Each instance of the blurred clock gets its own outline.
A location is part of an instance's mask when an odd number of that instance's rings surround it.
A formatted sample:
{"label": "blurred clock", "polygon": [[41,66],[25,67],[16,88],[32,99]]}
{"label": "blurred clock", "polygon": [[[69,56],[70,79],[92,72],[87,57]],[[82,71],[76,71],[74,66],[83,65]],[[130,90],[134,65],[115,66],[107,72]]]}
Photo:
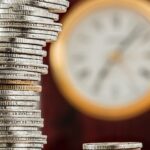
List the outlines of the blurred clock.
{"label": "blurred clock", "polygon": [[50,59],[55,79],[61,91],[69,102],[81,111],[93,117],[114,120],[127,119],[139,115],[150,108],[150,6],[146,1],[140,0],[88,0],[82,1],[77,6],[69,12],[63,23],[64,25],[63,31],[60,35],[58,42],[52,45]]}

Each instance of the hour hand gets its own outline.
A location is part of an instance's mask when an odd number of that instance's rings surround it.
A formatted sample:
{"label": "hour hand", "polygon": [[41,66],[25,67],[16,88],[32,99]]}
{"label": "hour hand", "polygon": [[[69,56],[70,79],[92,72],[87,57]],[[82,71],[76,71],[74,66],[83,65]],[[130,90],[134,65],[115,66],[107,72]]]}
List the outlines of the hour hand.
{"label": "hour hand", "polygon": [[109,60],[108,60],[102,69],[99,70],[96,77],[93,88],[93,91],[97,93],[100,89],[102,85],[106,78],[109,74],[113,65],[115,64]]}

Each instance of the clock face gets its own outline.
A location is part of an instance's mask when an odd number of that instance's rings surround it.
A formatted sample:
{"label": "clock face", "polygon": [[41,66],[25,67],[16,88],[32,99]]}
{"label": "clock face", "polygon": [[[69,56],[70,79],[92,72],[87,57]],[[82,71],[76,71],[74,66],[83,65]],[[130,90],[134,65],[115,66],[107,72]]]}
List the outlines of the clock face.
{"label": "clock face", "polygon": [[141,97],[142,97],[149,91],[150,85],[150,42],[150,22],[148,21],[142,16],[136,12],[128,9],[118,8],[113,8],[98,10],[85,17],[81,22],[77,24],[70,35],[67,47],[67,65],[69,74],[75,87],[77,87],[79,91],[91,100],[98,104],[104,105],[106,107],[115,107],[127,105],[136,101]]}
{"label": "clock face", "polygon": [[150,18],[150,7],[147,2],[138,0],[118,0],[120,1],[112,0],[96,0],[94,1],[85,1],[80,5],[77,6],[69,15],[64,22],[64,26],[63,31],[60,35],[59,40],[52,46],[51,53],[51,62],[55,77],[60,89],[66,98],[81,111],[86,113],[89,115],[106,119],[118,119],[129,118],[148,110],[150,105]]}

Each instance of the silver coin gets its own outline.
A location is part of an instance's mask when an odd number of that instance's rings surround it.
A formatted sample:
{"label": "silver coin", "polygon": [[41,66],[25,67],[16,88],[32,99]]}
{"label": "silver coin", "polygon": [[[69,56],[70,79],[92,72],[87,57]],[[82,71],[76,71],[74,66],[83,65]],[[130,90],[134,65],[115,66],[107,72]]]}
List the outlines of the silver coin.
{"label": "silver coin", "polygon": [[40,77],[36,76],[29,76],[18,74],[20,75],[16,74],[0,74],[0,79],[5,79],[5,80],[9,79],[16,80],[30,80],[37,81],[41,81],[41,75]]}
{"label": "silver coin", "polygon": [[[24,10],[35,11],[46,13],[49,13],[47,9],[39,8],[32,6],[27,5],[13,4],[6,4],[4,5],[8,5],[7,9],[12,9],[16,11],[20,11]],[[51,13],[54,15],[59,16],[57,14]],[[1,7],[6,7],[7,6],[3,6]],[[3,9],[4,8],[2,8],[2,9]]]}
{"label": "silver coin", "polygon": [[[23,136],[24,138],[24,135],[30,136],[30,134],[33,135],[34,134],[38,136],[41,136],[42,134],[42,132],[40,131],[0,131],[0,136],[7,135],[5,136],[9,135],[12,136],[12,135],[16,136],[15,135],[19,136]],[[1,146],[1,145],[0,144],[0,146]]]}
{"label": "silver coin", "polygon": [[0,73],[0,79],[16,79],[17,80],[18,79],[27,80],[40,81],[41,77],[41,74],[39,73],[24,71],[23,70],[21,71],[17,70],[19,71],[15,70],[1,70]]}
{"label": "silver coin", "polygon": [[[4,65],[2,64],[7,65],[9,66],[10,64],[10,66],[13,65],[26,66],[30,66],[30,67],[34,66],[32,67],[46,68],[48,69],[48,66],[44,64],[40,63],[33,63],[36,62],[36,61],[32,61],[34,62],[27,60],[29,61],[2,61],[4,62],[0,61],[0,65]],[[37,62],[38,62],[39,61],[37,61]],[[34,72],[34,71],[33,70],[33,72]]]}
{"label": "silver coin", "polygon": [[0,33],[0,37],[6,38],[4,37],[9,38],[7,37],[11,38],[18,37],[25,38],[34,39],[41,40],[45,40],[51,42],[56,41],[57,40],[57,36],[52,35],[48,35],[36,34],[27,33],[19,32],[21,33],[7,32],[2,32],[4,33]]}
{"label": "silver coin", "polygon": [[11,43],[16,43],[29,44],[37,45],[44,46],[46,45],[46,42],[42,40],[37,40],[33,39],[35,40],[31,39],[17,37],[13,38],[7,37],[4,38],[0,37],[0,43],[6,42]]}
{"label": "silver coin", "polygon": [[0,64],[2,64],[9,63],[9,62],[13,64],[13,63],[18,62],[24,62],[22,63],[26,62],[28,65],[28,63],[32,63],[35,64],[33,63],[38,64],[43,64],[43,60],[39,60],[29,59],[25,58],[27,59],[22,58],[18,58],[8,57],[0,57]]}
{"label": "silver coin", "polygon": [[[32,138],[42,140],[46,140],[47,137],[43,135],[39,134],[34,134],[36,133],[31,132],[31,135],[30,133],[26,134],[19,134],[19,131],[17,135],[17,131],[16,134],[14,131],[14,135],[12,134],[4,135],[0,134],[0,139],[7,138],[21,138],[19,139],[23,138],[21,139],[28,138]],[[20,130],[20,132],[21,132],[21,131]],[[32,133],[33,133],[33,134],[32,135]]]}
{"label": "silver coin", "polygon": [[0,101],[0,106],[33,106],[37,105],[37,102],[27,101],[29,102],[21,101]]}
{"label": "silver coin", "polygon": [[[20,148],[0,148],[0,150],[20,150]],[[41,148],[21,148],[21,150],[41,150]]]}
{"label": "silver coin", "polygon": [[29,29],[23,28],[25,29],[19,28],[13,28],[15,27],[11,28],[7,27],[4,28],[0,27],[0,32],[1,34],[16,33],[22,33],[26,34],[24,33],[28,34],[26,33],[31,34],[36,34],[40,35],[38,34],[45,35],[49,35],[58,36],[58,32],[56,31],[50,31],[38,29]]}
{"label": "silver coin", "polygon": [[69,1],[67,0],[41,0],[39,1],[46,2],[60,5],[65,5],[63,6],[69,7]]}
{"label": "silver coin", "polygon": [[12,127],[7,127],[5,126],[1,127],[0,125],[0,131],[38,131],[38,128],[36,127],[14,127],[16,126]]}
{"label": "silver coin", "polygon": [[54,31],[58,32],[62,31],[62,24],[58,23],[52,22],[49,24],[39,23],[23,22],[16,22],[2,21],[4,22],[0,22],[0,27],[3,27],[14,28],[12,27],[16,28],[20,28],[20,27],[24,29],[36,29],[48,31]]}
{"label": "silver coin", "polygon": [[32,61],[27,60],[29,61],[24,62],[26,61],[0,61],[0,66],[1,64],[5,64],[9,65],[9,64],[11,65],[15,64],[16,65],[29,66],[43,67],[43,64],[41,63],[35,63],[33,62],[32,64]]}
{"label": "silver coin", "polygon": [[129,143],[125,142],[121,142],[119,143],[91,143],[83,144],[83,150],[113,150],[117,149],[115,150],[128,149],[132,149],[141,148],[143,147],[142,143],[128,142]]}
{"label": "silver coin", "polygon": [[[19,74],[17,75],[21,74],[23,75],[30,76],[40,76],[41,74],[40,73],[30,72],[26,71],[12,70],[2,70],[1,69],[0,74]],[[28,75],[26,75],[26,74],[27,74]]]}
{"label": "silver coin", "polygon": [[[36,118],[0,118],[0,126],[26,126],[30,127],[28,126],[37,127],[43,127],[43,120],[41,117],[40,119]],[[1,138],[1,134],[0,136]]]}
{"label": "silver coin", "polygon": [[33,16],[20,15],[10,14],[0,14],[0,22],[5,22],[3,21],[10,22],[25,22],[38,23],[49,24],[53,23],[53,20],[51,19],[44,18]]}
{"label": "silver coin", "polygon": [[[26,143],[20,144],[14,144],[16,143],[12,144],[14,143],[10,144],[9,143],[3,144],[1,142],[0,147],[1,148],[6,148],[4,147],[10,148],[43,148],[43,144],[38,144],[30,143],[26,144],[28,143],[24,144]],[[18,149],[18,150],[19,150],[20,149]]]}
{"label": "silver coin", "polygon": [[[0,141],[0,143],[14,143],[16,144],[21,143],[19,144],[25,143],[23,144],[30,143],[38,144],[36,143],[41,144],[47,144],[46,140],[41,139],[29,138],[1,138]],[[31,148],[27,149],[29,148],[24,148],[24,150],[31,150],[29,149],[34,150],[42,150],[40,149],[35,148],[33,149]],[[6,149],[7,150],[17,150],[15,149],[19,150],[21,149],[13,148],[8,149],[10,148]],[[0,150],[4,150],[2,149],[0,149]],[[22,147],[21,150],[23,149]]]}
{"label": "silver coin", "polygon": [[14,138],[18,139],[17,138],[21,140],[21,139],[24,140],[30,139],[43,140],[43,141],[47,139],[47,136],[43,135],[39,134],[41,135],[37,134],[37,136],[35,133],[35,137],[33,133],[33,135],[31,134],[27,134],[29,135],[25,134],[24,135],[22,134],[23,135],[17,134],[19,135],[0,135],[0,139],[6,138],[11,139],[11,138],[14,139],[12,138],[16,139]]}
{"label": "silver coin", "polygon": [[46,142],[47,144],[46,139],[41,138],[27,137],[2,137],[4,138],[0,138],[0,143],[35,143],[36,144],[37,143],[42,144],[46,144]]}
{"label": "silver coin", "polygon": [[[0,146],[0,148],[9,148],[7,149],[12,148],[21,148],[21,149],[24,148],[22,149],[27,148],[43,148],[43,144],[36,144],[32,143],[26,144],[28,143],[24,144],[17,144],[13,143],[9,144],[11,143],[6,144],[8,143],[4,144],[1,143]],[[18,149],[18,150],[19,150],[19,149]]]}
{"label": "silver coin", "polygon": [[[1,65],[0,63],[0,69],[3,70],[10,70],[8,69],[20,71],[22,70],[23,71],[35,72],[39,73],[46,74],[48,73],[48,69],[47,66],[39,67],[41,66],[29,66],[23,65],[9,64],[3,64]],[[22,76],[21,78],[21,75],[19,79],[19,77],[18,75],[18,79],[26,80],[30,80],[39,81],[42,79],[38,77],[37,78],[33,77],[30,77],[30,79],[26,77]],[[9,77],[5,77],[8,79],[9,79]],[[13,78],[15,78],[14,76]]]}
{"label": "silver coin", "polygon": [[52,20],[58,21],[59,17],[57,14],[51,13],[47,11],[42,11],[44,10],[40,11],[42,10],[28,10],[30,9],[27,10],[23,9],[24,4],[23,6],[22,4],[22,10],[18,10],[18,8],[14,9],[16,8],[10,9],[0,9],[0,13],[3,14],[8,14],[6,15],[10,14],[19,15],[34,16],[45,18],[54,19]]}
{"label": "silver coin", "polygon": [[[34,56],[39,56],[46,57],[47,56],[47,52],[42,50],[27,49],[23,48],[11,47],[11,45],[10,43],[10,45],[6,43],[5,45],[8,46],[6,45],[10,46],[10,47],[0,47],[0,51],[1,53],[14,54],[27,54],[31,56],[31,57]],[[0,46],[3,46],[1,44],[0,44]]]}
{"label": "silver coin", "polygon": [[[9,62],[6,64],[4,64],[10,66],[14,65],[23,66],[25,68],[26,65],[28,69],[28,67],[29,67],[33,68],[34,67],[41,68],[44,69],[42,68],[48,69],[48,66],[44,64],[33,64],[26,62],[28,63],[20,62],[22,61],[18,61],[14,62],[14,64],[9,64]],[[20,66],[19,70],[21,68]],[[0,65],[1,67],[1,63]],[[16,67],[16,69],[17,69],[17,68]],[[33,70],[33,72],[34,72],[34,71]],[[33,67],[32,67],[32,66],[33,66]]]}
{"label": "silver coin", "polygon": [[35,110],[39,107],[37,106],[0,106],[1,111],[2,109],[5,110],[13,110],[11,111],[16,110],[21,110],[19,109],[23,110],[27,110],[30,111],[31,110]]}
{"label": "silver coin", "polygon": [[42,51],[42,47],[37,45],[28,44],[18,43],[12,43],[8,42],[10,43],[2,42],[0,44],[0,49],[3,48],[5,48],[7,52],[8,51],[11,49],[16,48],[24,49],[27,50],[25,49],[30,50],[37,50]]}
{"label": "silver coin", "polygon": [[20,91],[6,90],[0,90],[0,94],[2,97],[2,95],[6,96],[4,95],[9,96],[34,96],[35,94],[35,96],[39,95],[39,93],[31,91]]}
{"label": "silver coin", "polygon": [[39,102],[40,100],[40,96],[4,96],[0,95],[0,101],[6,100],[9,101],[9,100],[12,101],[10,100],[23,101],[35,101]]}
{"label": "silver coin", "polygon": [[19,58],[28,59],[39,60],[43,61],[43,57],[41,56],[29,55],[21,54],[7,53],[0,53],[0,59],[4,59],[15,58]]}
{"label": "silver coin", "polygon": [[[19,4],[23,4],[28,3],[33,1],[31,0],[23,0],[19,1],[15,0],[9,1],[11,0],[2,0],[3,4],[4,2],[7,3],[0,6],[3,8],[11,8],[12,4],[15,5]],[[65,5],[63,6],[69,7],[69,1],[67,0],[35,0],[38,2],[44,2],[54,4],[61,5]],[[6,5],[7,4],[9,5]]]}
{"label": "silver coin", "polygon": [[30,111],[26,110],[28,111],[23,110],[19,111],[20,110],[15,111],[14,109],[14,111],[10,110],[2,110],[4,109],[0,110],[0,117],[13,117],[11,118],[15,117],[19,117],[26,118],[26,117],[31,118],[40,118],[41,116],[41,111],[34,110]]}
{"label": "silver coin", "polygon": [[62,13],[66,12],[67,8],[68,7],[60,4],[59,4],[47,2],[39,0],[33,0],[35,1],[29,0],[24,0],[20,1],[16,0],[0,0],[3,2],[1,3],[16,4],[24,4],[31,5],[36,7],[40,7],[49,9],[51,12]]}

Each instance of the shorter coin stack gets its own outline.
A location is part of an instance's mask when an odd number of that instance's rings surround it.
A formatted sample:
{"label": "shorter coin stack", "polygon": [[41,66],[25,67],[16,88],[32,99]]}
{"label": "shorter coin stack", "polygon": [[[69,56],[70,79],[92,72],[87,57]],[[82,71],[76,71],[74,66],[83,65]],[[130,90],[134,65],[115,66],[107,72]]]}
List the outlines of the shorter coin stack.
{"label": "shorter coin stack", "polygon": [[40,150],[46,142],[46,136],[44,136],[40,130],[43,126],[43,120],[41,117],[41,110],[39,109],[40,93],[43,90],[40,84],[41,80],[41,74],[48,74],[48,66],[43,64],[43,57],[47,56],[47,52],[41,49],[46,45],[46,42],[52,42],[56,40],[59,32],[61,31],[61,24],[55,22],[59,19],[59,15],[56,13],[62,13],[66,11],[70,3],[66,0],[0,0],[0,150]]}
{"label": "shorter coin stack", "polygon": [[142,143],[131,142],[125,143],[127,142],[123,142],[119,143],[91,143],[83,144],[83,150],[142,150],[140,149],[144,146],[143,145]]}

